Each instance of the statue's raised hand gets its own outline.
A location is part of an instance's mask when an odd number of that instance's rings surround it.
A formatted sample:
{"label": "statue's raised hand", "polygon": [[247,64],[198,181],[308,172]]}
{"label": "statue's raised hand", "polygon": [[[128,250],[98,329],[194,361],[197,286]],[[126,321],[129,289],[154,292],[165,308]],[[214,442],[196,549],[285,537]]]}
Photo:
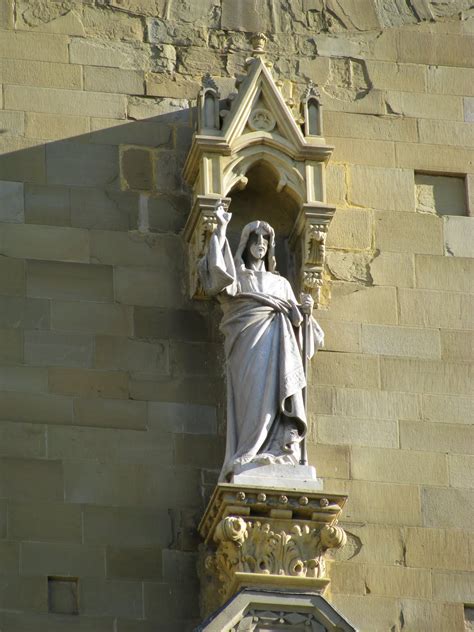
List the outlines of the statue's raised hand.
{"label": "statue's raised hand", "polygon": [[226,228],[232,216],[232,213],[226,212],[223,204],[219,201],[216,205],[215,214],[219,227]]}

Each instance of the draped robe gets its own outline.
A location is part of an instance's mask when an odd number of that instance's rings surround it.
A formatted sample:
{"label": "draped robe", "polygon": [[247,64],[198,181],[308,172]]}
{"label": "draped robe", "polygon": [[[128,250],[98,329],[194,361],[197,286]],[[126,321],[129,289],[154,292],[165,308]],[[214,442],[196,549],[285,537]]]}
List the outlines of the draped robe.
{"label": "draped robe", "polygon": [[[307,422],[302,392],[306,385],[301,351],[303,318],[288,280],[272,272],[251,270],[235,265],[227,239],[221,249],[215,233],[211,238],[207,254],[199,263],[199,274],[205,293],[218,297],[223,313],[220,329],[224,333],[227,376],[227,431],[226,454],[220,480],[225,480],[240,467],[250,463],[300,463],[300,442],[307,432]],[[323,332],[314,319],[307,319],[307,340],[308,358],[323,341]]]}

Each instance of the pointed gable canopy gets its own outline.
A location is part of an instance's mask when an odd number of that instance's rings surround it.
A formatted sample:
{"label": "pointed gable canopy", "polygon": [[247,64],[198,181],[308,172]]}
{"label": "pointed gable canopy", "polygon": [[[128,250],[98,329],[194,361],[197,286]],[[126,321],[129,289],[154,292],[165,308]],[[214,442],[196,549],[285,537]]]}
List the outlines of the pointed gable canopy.
{"label": "pointed gable canopy", "polygon": [[[190,282],[191,296],[201,297],[196,270],[197,259],[201,256],[215,224],[213,212],[216,201],[221,199],[230,204],[232,193],[246,188],[249,172],[257,165],[265,165],[275,176],[276,193],[284,192],[293,199],[299,211],[290,239],[290,248],[301,263],[297,276],[300,289],[314,292],[318,303],[318,289],[321,285],[325,234],[335,209],[325,203],[325,166],[334,148],[327,145],[322,134],[322,112],[317,93],[308,88],[301,102],[301,113],[292,110],[293,103],[286,101],[271,72],[272,64],[264,59],[263,52],[265,36],[258,34],[258,41],[251,58],[247,60],[248,71],[228,109],[223,109],[217,84],[207,74],[198,98],[198,124],[184,168],[184,178],[194,191],[193,207],[184,231],[190,254]],[[307,259],[311,252],[315,261]],[[319,255],[313,256],[319,247]]]}

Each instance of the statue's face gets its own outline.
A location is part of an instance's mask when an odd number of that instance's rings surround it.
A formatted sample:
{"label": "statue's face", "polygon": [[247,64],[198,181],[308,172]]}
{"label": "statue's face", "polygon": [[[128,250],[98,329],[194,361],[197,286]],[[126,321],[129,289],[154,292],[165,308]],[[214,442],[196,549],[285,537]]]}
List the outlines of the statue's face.
{"label": "statue's face", "polygon": [[268,235],[261,231],[257,231],[250,234],[249,239],[247,246],[251,254],[255,259],[260,260],[264,258],[268,251],[269,239]]}

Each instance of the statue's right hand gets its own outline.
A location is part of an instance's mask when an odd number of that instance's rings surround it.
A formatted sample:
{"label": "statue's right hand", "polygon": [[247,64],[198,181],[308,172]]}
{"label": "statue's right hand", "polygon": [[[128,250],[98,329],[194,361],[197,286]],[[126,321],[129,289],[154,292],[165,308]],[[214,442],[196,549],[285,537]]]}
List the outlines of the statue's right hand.
{"label": "statue's right hand", "polygon": [[216,204],[216,209],[215,213],[218,223],[218,225],[224,228],[226,228],[232,216],[232,213],[226,212],[223,205],[222,204],[218,204],[217,206]]}

